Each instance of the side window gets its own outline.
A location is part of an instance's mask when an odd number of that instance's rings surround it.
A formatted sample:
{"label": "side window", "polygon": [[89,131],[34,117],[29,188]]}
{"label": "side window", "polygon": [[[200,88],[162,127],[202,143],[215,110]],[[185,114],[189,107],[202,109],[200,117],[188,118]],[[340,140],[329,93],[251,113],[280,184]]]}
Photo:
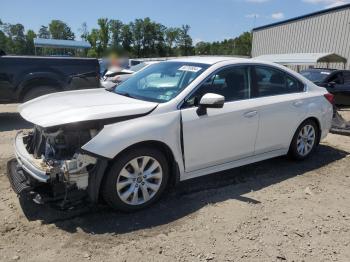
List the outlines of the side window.
{"label": "side window", "polygon": [[346,71],[347,72],[343,72],[344,82],[346,84],[350,84],[350,72]]}
{"label": "side window", "polygon": [[304,84],[298,80],[292,77],[287,75],[286,78],[286,93],[290,93],[303,92],[304,90]]}
{"label": "side window", "polygon": [[199,105],[198,104],[202,96],[208,93],[213,93],[221,95],[225,97],[225,102],[228,102],[246,99],[250,98],[250,84],[249,78],[248,67],[233,67],[231,68],[224,69],[216,73],[197,89],[195,93],[187,100],[187,106]]}
{"label": "side window", "polygon": [[343,84],[344,82],[343,78],[343,74],[340,72],[338,73],[336,73],[329,78],[328,80],[329,84],[331,82],[335,82],[337,84]]}
{"label": "side window", "polygon": [[303,84],[298,80],[291,76],[290,76],[283,72],[279,70],[265,66],[256,66],[254,72],[252,84],[252,97],[261,97],[278,95],[291,93],[302,92],[304,88]]}

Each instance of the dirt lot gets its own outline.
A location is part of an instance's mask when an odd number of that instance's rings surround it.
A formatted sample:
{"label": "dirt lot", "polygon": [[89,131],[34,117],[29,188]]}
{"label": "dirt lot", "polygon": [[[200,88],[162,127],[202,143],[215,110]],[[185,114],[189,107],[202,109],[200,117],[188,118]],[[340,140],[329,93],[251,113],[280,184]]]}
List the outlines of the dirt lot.
{"label": "dirt lot", "polygon": [[31,127],[20,118],[13,106],[0,106],[0,141],[0,261],[7,261],[161,261],[350,261],[350,158],[350,138],[331,134],[320,146],[316,154],[307,161],[298,163],[290,161],[283,157],[213,175],[183,183],[177,188],[166,194],[159,203],[147,210],[133,214],[124,214],[110,211],[104,206],[89,208],[83,211],[60,212],[44,206],[38,206],[25,199],[19,199],[11,189],[6,176],[6,162],[12,155],[12,140],[17,130]]}

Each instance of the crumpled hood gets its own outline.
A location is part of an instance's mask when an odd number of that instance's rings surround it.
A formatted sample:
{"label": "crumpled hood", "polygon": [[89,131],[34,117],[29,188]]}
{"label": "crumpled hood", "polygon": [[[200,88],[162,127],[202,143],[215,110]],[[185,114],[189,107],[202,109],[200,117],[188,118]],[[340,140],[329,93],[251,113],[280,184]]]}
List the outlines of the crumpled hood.
{"label": "crumpled hood", "polygon": [[56,93],[40,97],[23,104],[18,107],[20,115],[26,120],[42,127],[48,127],[83,121],[95,120],[129,116],[142,114],[146,114],[155,108],[159,104],[126,97],[107,91],[104,89],[91,89],[85,90]]}

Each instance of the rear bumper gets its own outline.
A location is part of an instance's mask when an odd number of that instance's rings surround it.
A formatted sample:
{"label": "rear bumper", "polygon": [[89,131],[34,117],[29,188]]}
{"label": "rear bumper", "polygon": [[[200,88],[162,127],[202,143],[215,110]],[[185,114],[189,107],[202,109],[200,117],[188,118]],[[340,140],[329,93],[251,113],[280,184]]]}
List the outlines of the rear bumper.
{"label": "rear bumper", "polygon": [[16,136],[14,144],[15,154],[18,164],[24,171],[34,179],[38,181],[43,183],[47,183],[50,177],[44,169],[36,164],[37,160],[31,155],[28,152],[23,142],[23,133],[19,132]]}

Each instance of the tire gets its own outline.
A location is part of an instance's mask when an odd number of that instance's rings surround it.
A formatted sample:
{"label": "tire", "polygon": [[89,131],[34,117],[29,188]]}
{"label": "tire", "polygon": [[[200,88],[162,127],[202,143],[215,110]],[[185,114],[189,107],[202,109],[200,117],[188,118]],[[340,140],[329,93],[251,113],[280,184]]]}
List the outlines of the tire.
{"label": "tire", "polygon": [[58,91],[57,89],[52,87],[46,86],[39,86],[41,87],[37,87],[33,88],[26,92],[23,98],[23,102],[26,102],[38,97],[48,94],[53,93]]}
{"label": "tire", "polygon": [[315,121],[311,119],[307,119],[299,126],[293,137],[288,154],[289,157],[295,160],[303,160],[307,158],[314,152],[316,148],[319,143],[319,133],[320,131]]}
{"label": "tire", "polygon": [[104,179],[102,190],[102,195],[107,204],[114,209],[126,212],[131,212],[139,210],[149,206],[158,200],[166,187],[169,177],[169,169],[166,157],[164,155],[161,151],[154,148],[140,147],[127,151],[115,160]]}

